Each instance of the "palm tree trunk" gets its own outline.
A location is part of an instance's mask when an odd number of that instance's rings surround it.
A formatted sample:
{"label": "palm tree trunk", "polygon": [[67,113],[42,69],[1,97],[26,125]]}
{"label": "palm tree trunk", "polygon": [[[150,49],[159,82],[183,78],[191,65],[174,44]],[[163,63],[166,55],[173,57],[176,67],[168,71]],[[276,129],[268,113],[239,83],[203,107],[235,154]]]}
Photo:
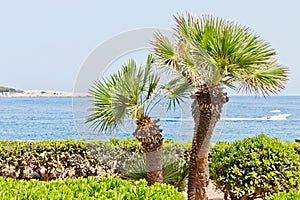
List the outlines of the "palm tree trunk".
{"label": "palm tree trunk", "polygon": [[151,120],[150,118],[146,118],[140,121],[137,121],[137,128],[135,132],[134,131],[134,135],[142,144],[143,149],[146,168],[146,173],[147,177],[148,185],[152,185],[156,182],[161,183],[163,182],[162,165],[162,148],[163,138],[161,134],[162,131],[156,123],[160,120]]}
{"label": "palm tree trunk", "polygon": [[194,131],[194,135],[192,143],[192,147],[190,153],[189,177],[188,178],[188,200],[204,200],[208,199],[206,193],[206,189],[208,185],[209,181],[208,155],[212,134],[217,122],[219,121],[223,105],[229,100],[224,95],[221,88],[217,86],[217,87],[210,88],[206,85],[202,85],[195,94],[192,98],[194,99],[192,106],[192,112],[195,124]]}

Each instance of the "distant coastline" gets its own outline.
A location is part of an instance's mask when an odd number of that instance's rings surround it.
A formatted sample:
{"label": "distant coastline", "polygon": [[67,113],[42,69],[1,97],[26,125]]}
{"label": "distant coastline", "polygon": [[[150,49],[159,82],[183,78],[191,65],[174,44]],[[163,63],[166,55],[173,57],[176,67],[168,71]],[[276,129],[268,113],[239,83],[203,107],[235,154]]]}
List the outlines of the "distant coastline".
{"label": "distant coastline", "polygon": [[89,95],[86,93],[76,93],[60,91],[50,90],[25,90],[23,91],[0,91],[0,98],[2,97],[6,98],[7,97],[85,97]]}

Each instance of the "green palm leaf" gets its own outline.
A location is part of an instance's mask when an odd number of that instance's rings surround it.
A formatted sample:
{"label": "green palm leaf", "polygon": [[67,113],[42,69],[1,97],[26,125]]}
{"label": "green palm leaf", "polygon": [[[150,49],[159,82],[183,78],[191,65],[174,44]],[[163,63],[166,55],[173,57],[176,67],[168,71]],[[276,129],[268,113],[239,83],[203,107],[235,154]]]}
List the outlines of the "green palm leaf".
{"label": "green palm leaf", "polygon": [[158,86],[160,79],[158,75],[152,72],[152,65],[154,62],[151,54],[149,55],[145,67],[137,67],[135,62],[131,59],[121,67],[119,71],[108,78],[101,81],[96,81],[89,91],[92,104],[92,108],[88,110],[92,112],[87,118],[86,122],[91,124],[92,127],[100,132],[109,132],[114,129],[123,122],[126,117],[129,117],[134,120],[141,120],[146,117],[149,117],[150,113],[155,106],[164,99],[168,98],[170,103],[175,106],[177,104],[181,103],[185,97],[189,94],[187,91],[191,86],[182,80],[177,79],[172,81],[165,87]]}
{"label": "green palm leaf", "polygon": [[180,77],[178,77],[171,80],[171,81],[164,86],[161,87],[162,90],[167,92],[164,94],[167,96],[168,102],[168,109],[172,109],[171,108],[175,109],[177,105],[179,105],[183,103],[184,101],[185,100],[190,97],[191,91],[192,93],[193,88],[190,82],[188,82],[184,79]]}
{"label": "green palm leaf", "polygon": [[238,91],[242,91],[266,94],[272,93],[276,93],[284,88],[284,84],[287,79],[288,70],[277,63],[275,58],[276,52],[271,48],[270,44],[266,42],[248,28],[239,24],[219,18],[215,18],[211,16],[204,16],[200,18],[196,18],[190,15],[185,16],[178,16],[174,18],[176,22],[175,31],[176,40],[172,42],[160,33],[155,34],[155,41],[151,42],[154,47],[153,53],[157,62],[161,65],[176,71],[197,87],[205,83],[216,85],[222,84]]}

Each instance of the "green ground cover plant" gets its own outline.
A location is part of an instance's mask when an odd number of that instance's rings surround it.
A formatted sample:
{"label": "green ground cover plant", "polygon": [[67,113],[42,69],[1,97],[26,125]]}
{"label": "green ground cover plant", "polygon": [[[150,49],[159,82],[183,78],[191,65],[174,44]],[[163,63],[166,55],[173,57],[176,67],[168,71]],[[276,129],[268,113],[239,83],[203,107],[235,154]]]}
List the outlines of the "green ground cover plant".
{"label": "green ground cover plant", "polygon": [[143,180],[139,181],[131,182],[117,178],[102,178],[97,180],[95,177],[87,177],[89,178],[69,179],[62,181],[56,181],[42,182],[34,179],[29,181],[12,179],[10,178],[0,178],[0,199],[5,200],[12,200],[10,199],[19,200],[24,199],[33,200],[40,199],[51,200],[60,199],[69,200],[73,199],[88,200],[104,200],[108,199],[115,200],[142,200],[146,199],[151,200],[185,200],[184,196],[172,186],[164,184],[156,184],[150,187],[147,186],[147,181]]}

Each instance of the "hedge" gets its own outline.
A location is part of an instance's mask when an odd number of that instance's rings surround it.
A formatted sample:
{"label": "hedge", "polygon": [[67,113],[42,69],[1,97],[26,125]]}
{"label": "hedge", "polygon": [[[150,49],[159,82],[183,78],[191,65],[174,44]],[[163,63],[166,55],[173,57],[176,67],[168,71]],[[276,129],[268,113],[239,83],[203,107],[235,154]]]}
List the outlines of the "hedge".
{"label": "hedge", "polygon": [[38,199],[51,200],[60,199],[69,200],[73,199],[92,200],[97,200],[95,199],[104,200],[108,199],[117,200],[138,200],[151,199],[155,200],[159,199],[166,200],[185,200],[184,196],[172,186],[164,184],[156,184],[150,187],[147,186],[147,182],[144,180],[132,182],[127,181],[116,178],[102,178],[98,180],[92,176],[87,178],[69,179],[62,181],[55,181],[43,182],[33,179],[29,181],[12,179],[10,178],[0,178],[0,199],[7,200],[19,200],[23,199],[34,200]]}
{"label": "hedge", "polygon": [[[45,181],[57,179],[63,180],[69,178],[96,176],[100,177],[115,176],[123,176],[126,172],[126,163],[132,163],[132,159],[141,158],[142,152],[141,143],[134,139],[119,140],[121,139],[111,138],[110,141],[79,141],[67,140],[35,141],[0,141],[0,176],[21,179],[29,179],[34,178]],[[188,150],[188,143],[176,143],[171,140],[167,140],[164,144],[165,152],[180,155]]]}
{"label": "hedge", "polygon": [[45,181],[56,179],[61,179],[92,176],[101,176],[105,174],[105,172],[100,162],[92,157],[86,148],[82,141],[66,140],[68,141],[36,141],[32,142],[14,141],[0,141],[0,176],[21,179],[29,179],[34,178]]}

